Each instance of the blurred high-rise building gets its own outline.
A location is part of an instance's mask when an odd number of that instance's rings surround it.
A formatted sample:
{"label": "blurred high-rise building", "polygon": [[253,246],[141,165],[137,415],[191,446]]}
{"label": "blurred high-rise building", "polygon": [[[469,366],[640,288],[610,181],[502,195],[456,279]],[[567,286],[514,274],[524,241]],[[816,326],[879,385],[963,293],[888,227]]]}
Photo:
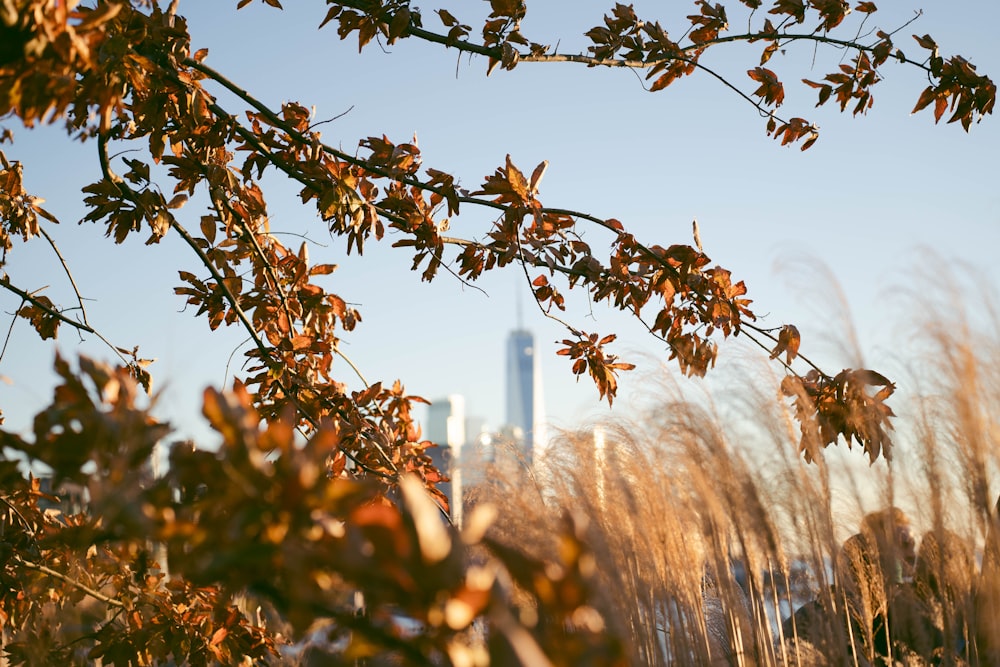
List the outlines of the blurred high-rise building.
{"label": "blurred high-rise building", "polygon": [[450,482],[437,485],[448,499],[452,519],[456,526],[462,524],[462,485],[461,472],[457,464],[462,454],[462,448],[466,443],[465,398],[455,393],[444,398],[433,401],[428,408],[428,414],[425,437],[439,446],[427,451],[437,468],[450,478]]}
{"label": "blurred high-rise building", "polygon": [[534,337],[532,333],[522,328],[512,330],[508,337],[506,355],[506,425],[513,428],[513,435],[521,440],[525,460],[530,465],[536,455],[540,454],[545,446],[543,393],[539,359],[536,353]]}
{"label": "blurred high-rise building", "polygon": [[428,416],[426,438],[440,445],[459,449],[466,442],[465,425],[465,400],[463,396],[458,394],[452,394],[444,398],[436,400],[428,407]]}

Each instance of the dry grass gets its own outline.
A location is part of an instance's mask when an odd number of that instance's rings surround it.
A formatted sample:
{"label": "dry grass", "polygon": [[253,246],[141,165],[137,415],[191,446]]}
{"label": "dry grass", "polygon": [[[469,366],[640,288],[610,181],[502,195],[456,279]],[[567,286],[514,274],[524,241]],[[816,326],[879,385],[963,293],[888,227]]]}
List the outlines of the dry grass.
{"label": "dry grass", "polygon": [[[798,457],[798,431],[777,391],[775,379],[746,374],[730,383],[724,395],[692,398],[675,385],[654,387],[658,400],[641,421],[600,425],[604,444],[596,446],[592,428],[561,435],[537,464],[532,478],[510,473],[486,475],[491,484],[477,488],[476,495],[500,506],[493,536],[541,557],[551,552],[559,520],[567,510],[587,521],[587,539],[597,561],[600,597],[595,603],[609,627],[623,638],[636,665],[698,664],[703,665],[1000,664],[1000,593],[1000,539],[994,523],[1000,453],[1000,325],[980,309],[978,333],[961,312],[937,308],[911,339],[920,351],[907,376],[896,379],[910,390],[897,397],[897,452],[891,469],[882,461],[869,469],[858,451],[827,451],[817,464],[807,465]],[[893,539],[908,522],[919,558]],[[862,530],[862,515],[894,505],[903,511],[868,517]],[[808,601],[812,604],[785,625],[790,610]],[[740,563],[746,577],[735,575]]]}

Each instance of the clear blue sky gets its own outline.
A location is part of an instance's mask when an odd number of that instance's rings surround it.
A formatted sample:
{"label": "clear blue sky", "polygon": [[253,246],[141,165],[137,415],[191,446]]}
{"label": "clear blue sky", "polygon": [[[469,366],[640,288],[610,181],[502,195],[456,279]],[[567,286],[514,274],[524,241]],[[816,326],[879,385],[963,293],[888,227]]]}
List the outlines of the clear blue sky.
{"label": "clear blue sky", "polygon": [[[781,113],[816,120],[824,133],[818,144],[804,153],[768,139],[756,111],[717,82],[699,74],[656,94],[647,93],[632,72],[587,69],[575,64],[524,65],[485,77],[486,62],[414,40],[358,54],[355,38],[341,43],[332,24],[316,30],[326,11],[321,3],[287,2],[283,13],[257,3],[237,13],[236,2],[181,0],[179,12],[189,18],[194,48],[210,48],[207,62],[275,107],[287,99],[315,106],[319,120],[351,111],[323,128],[323,140],[353,152],[360,138],[384,133],[399,143],[417,134],[426,165],[449,171],[470,188],[503,163],[506,153],[527,172],[544,158],[551,162],[540,191],[544,203],[620,219],[645,243],[690,243],[691,220],[697,216],[706,252],[747,284],[766,325],[795,322],[804,332],[803,350],[832,366],[855,364],[816,340],[844,322],[825,289],[811,265],[821,259],[843,289],[870,359],[906,354],[907,340],[895,338],[889,325],[906,289],[943,269],[920,252],[932,249],[942,261],[968,264],[988,292],[1000,285],[999,119],[990,117],[967,134],[957,126],[934,126],[930,113],[909,116],[923,83],[914,68],[887,64],[869,116],[854,118],[814,106],[813,92],[793,84],[802,77],[819,78],[837,65],[840,52],[808,48],[792,47],[769,64],[784,77],[788,98]],[[430,286],[410,272],[407,253],[371,245],[360,262],[345,256],[345,244],[331,239],[311,209],[299,205],[293,188],[271,182],[269,205],[273,229],[304,233],[316,241],[311,257],[341,264],[328,287],[361,308],[364,323],[345,339],[345,349],[371,381],[401,378],[411,392],[430,398],[464,393],[469,412],[499,424],[503,416],[503,342],[515,319],[516,292],[528,293],[515,271],[487,278],[471,291],[444,274]],[[176,237],[146,248],[143,235],[116,247],[95,226],[75,224],[84,215],[79,188],[99,177],[95,146],[74,144],[53,128],[30,131],[4,121],[17,135],[7,157],[24,161],[27,185],[64,224],[50,231],[62,248],[88,301],[91,322],[120,346],[140,345],[161,390],[160,413],[185,434],[198,434],[201,389],[224,382],[228,357],[244,338],[236,328],[212,333],[173,293],[179,267],[199,272],[195,261]],[[920,52],[908,34],[933,34],[945,55],[961,53],[996,80],[1000,79],[1000,3],[980,0],[933,4],[896,39],[908,54]],[[19,321],[1,365],[0,405],[10,425],[17,426],[50,398],[52,349]],[[549,416],[555,425],[570,426],[601,412],[593,386],[570,376],[568,362],[554,354],[562,329],[525,307],[526,324],[539,338]],[[599,23],[612,2],[534,3],[522,28],[529,38],[572,52],[585,49],[584,31]],[[574,298],[569,317],[582,328],[621,334],[621,353],[640,363],[640,372],[655,373],[666,352],[626,318]],[[35,240],[12,251],[5,269],[14,283],[31,290],[49,284],[46,294],[62,305],[72,304],[70,289],[45,241]],[[745,70],[755,66],[759,47],[722,49],[704,61],[750,91]],[[680,28],[693,4],[636,2],[640,15]],[[109,358],[107,349],[62,327],[59,348]],[[879,27],[895,28],[921,6],[902,0],[879,12]],[[624,376],[618,409],[628,411],[650,384],[636,375]],[[483,236],[490,220],[472,211],[452,223],[455,235]],[[448,3],[454,14],[474,22],[486,3]],[[202,212],[192,204],[180,213],[192,228]],[[3,293],[0,308],[6,314],[18,307],[17,297]],[[423,6],[426,27],[438,27],[430,4]],[[594,248],[605,247],[597,231],[586,234]],[[222,95],[223,104],[236,113],[243,108]],[[722,360],[737,348],[723,343]]]}

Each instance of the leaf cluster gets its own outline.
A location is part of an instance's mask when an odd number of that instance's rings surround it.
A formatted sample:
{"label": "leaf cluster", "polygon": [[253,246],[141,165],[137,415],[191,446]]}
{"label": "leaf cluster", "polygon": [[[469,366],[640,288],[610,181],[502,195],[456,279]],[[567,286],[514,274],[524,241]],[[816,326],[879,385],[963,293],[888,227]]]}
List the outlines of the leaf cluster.
{"label": "leaf cluster", "polygon": [[808,462],[816,459],[820,448],[833,444],[842,436],[850,448],[854,441],[861,445],[872,464],[881,456],[891,461],[891,442],[888,432],[893,427],[889,419],[895,415],[885,401],[895,392],[895,384],[875,371],[845,369],[833,377],[826,377],[814,370],[803,376],[786,376],[782,383],[782,392],[792,399],[801,430],[800,450]]}
{"label": "leaf cluster", "polygon": [[[107,664],[239,664],[276,659],[280,636],[260,625],[260,614],[247,613],[247,603],[269,605],[289,624],[291,637],[302,638],[318,620],[334,619],[328,640],[346,639],[344,655],[349,660],[392,651],[412,664],[436,664],[439,655],[458,665],[485,650],[496,664],[548,655],[558,664],[579,664],[580,660],[622,665],[622,648],[591,604],[595,572],[579,527],[567,519],[558,563],[537,560],[483,537],[493,518],[487,506],[474,513],[462,533],[445,523],[421,479],[409,472],[391,493],[373,482],[348,479],[335,461],[342,433],[331,422],[303,441],[294,428],[294,417],[263,422],[243,384],[228,392],[205,391],[204,414],[222,442],[215,452],[187,442],[173,443],[168,471],[160,478],[148,473],[148,448],[168,428],[135,403],[140,389],[128,371],[81,358],[79,371],[59,359],[56,369],[62,379],[51,404],[35,418],[36,434],[31,440],[0,430],[0,439],[8,455],[16,453],[54,470],[48,492],[35,477],[24,478],[13,459],[0,460],[0,615],[9,634],[5,654],[12,664],[101,659]],[[54,420],[68,430],[78,427],[93,440],[70,460]],[[489,646],[470,644],[469,631],[476,621],[489,629]],[[407,632],[402,619],[420,624],[420,633]],[[364,613],[358,614],[357,591],[364,592]],[[521,610],[527,603],[535,617],[527,622]],[[85,509],[68,501],[87,498]],[[526,593],[531,603],[513,599]]]}

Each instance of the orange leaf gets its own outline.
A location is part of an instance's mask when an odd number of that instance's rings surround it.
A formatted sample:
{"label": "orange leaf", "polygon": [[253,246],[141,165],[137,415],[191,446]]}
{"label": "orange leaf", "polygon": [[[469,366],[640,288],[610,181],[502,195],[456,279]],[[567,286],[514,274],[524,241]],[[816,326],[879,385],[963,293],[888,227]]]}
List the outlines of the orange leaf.
{"label": "orange leaf", "polygon": [[770,359],[774,359],[784,352],[786,355],[786,363],[790,364],[794,359],[797,356],[801,340],[800,335],[797,329],[794,325],[785,325],[779,334],[777,344],[770,355]]}
{"label": "orange leaf", "polygon": [[921,94],[914,108],[910,113],[915,113],[925,108],[933,101],[936,95],[933,87],[928,86]]}
{"label": "orange leaf", "polygon": [[544,160],[536,167],[532,174],[530,182],[530,188],[533,193],[537,191],[538,186],[549,164],[547,160]]}
{"label": "orange leaf", "polygon": [[506,169],[507,179],[513,191],[522,198],[527,198],[528,192],[528,182],[524,175],[512,162],[509,153],[506,158]]}

